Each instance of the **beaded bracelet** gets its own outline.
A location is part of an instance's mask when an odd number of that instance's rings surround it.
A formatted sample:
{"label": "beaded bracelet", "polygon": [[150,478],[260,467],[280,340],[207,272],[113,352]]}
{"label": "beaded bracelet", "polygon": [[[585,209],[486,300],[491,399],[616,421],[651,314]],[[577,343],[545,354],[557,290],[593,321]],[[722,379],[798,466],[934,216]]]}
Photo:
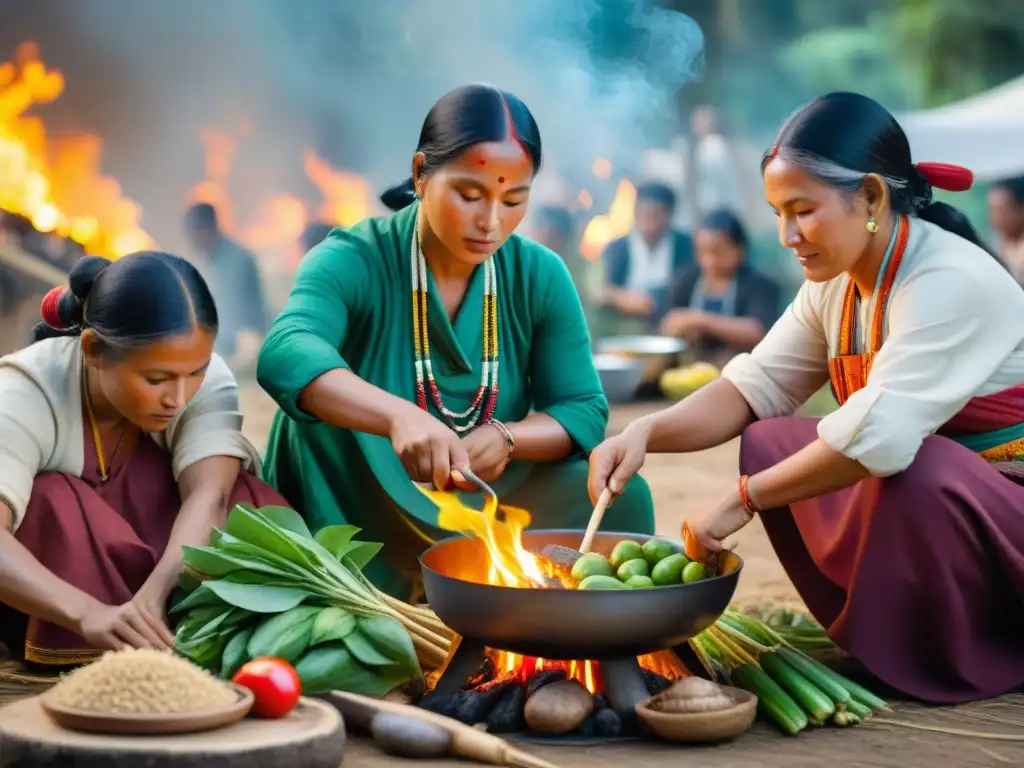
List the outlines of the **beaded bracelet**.
{"label": "beaded bracelet", "polygon": [[509,456],[510,458],[514,450],[515,442],[515,438],[512,432],[503,422],[493,419],[487,423],[498,429],[498,430],[504,438],[509,448]]}
{"label": "beaded bracelet", "polygon": [[760,510],[751,497],[748,487],[749,475],[742,475],[739,479],[739,493],[741,501],[745,509],[753,515],[759,514]]}

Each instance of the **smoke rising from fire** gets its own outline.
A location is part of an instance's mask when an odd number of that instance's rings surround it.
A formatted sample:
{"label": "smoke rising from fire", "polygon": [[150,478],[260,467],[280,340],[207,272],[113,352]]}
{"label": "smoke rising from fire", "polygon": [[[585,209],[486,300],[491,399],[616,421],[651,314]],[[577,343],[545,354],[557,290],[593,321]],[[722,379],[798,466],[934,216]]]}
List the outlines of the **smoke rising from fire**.
{"label": "smoke rising from fire", "polygon": [[[696,22],[684,15],[648,7],[642,0],[380,0],[372,3],[335,0],[182,0],[172,3],[138,3],[131,0],[80,0],[74,3],[50,3],[63,17],[61,38],[74,35],[74,48],[105,59],[115,76],[101,100],[120,114],[120,137],[99,129],[127,193],[144,204],[146,228],[165,246],[179,247],[182,196],[203,177],[199,127],[213,126],[235,131],[250,123],[252,133],[240,143],[232,171],[232,186],[243,209],[248,198],[309,189],[302,167],[302,149],[309,146],[337,166],[364,174],[378,191],[406,174],[422,120],[431,103],[448,89],[467,82],[488,81],[517,94],[535,111],[551,163],[561,170],[588,172],[595,157],[629,160],[654,136],[660,138],[677,123],[675,100],[678,89],[700,71],[703,39]],[[38,34],[45,56],[56,56],[47,34]],[[594,49],[613,49],[620,57],[597,55]],[[75,87],[74,71],[69,71],[69,95]]]}

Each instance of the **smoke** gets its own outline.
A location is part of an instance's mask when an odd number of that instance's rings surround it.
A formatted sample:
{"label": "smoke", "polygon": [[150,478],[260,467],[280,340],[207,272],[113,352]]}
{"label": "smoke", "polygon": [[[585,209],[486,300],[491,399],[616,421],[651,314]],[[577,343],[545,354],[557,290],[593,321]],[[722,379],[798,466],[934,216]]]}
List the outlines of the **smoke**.
{"label": "smoke", "polygon": [[[378,190],[406,175],[422,121],[431,104],[448,89],[469,82],[490,82],[514,93],[529,105],[541,128],[550,165],[565,174],[588,168],[597,155],[628,164],[651,141],[664,141],[677,125],[675,101],[679,88],[699,74],[704,40],[692,18],[635,0],[385,0],[364,3],[335,0],[183,0],[165,4],[124,0],[80,0],[60,4],[64,30],[73,32],[75,47],[103,59],[114,74],[100,99],[117,114],[112,136],[103,131],[110,155],[122,154],[117,171],[129,193],[145,205],[147,226],[162,242],[177,236],[183,193],[202,178],[199,126],[235,127],[249,120],[255,129],[236,157],[232,185],[251,197],[295,190],[304,183],[300,150],[310,146],[335,165],[364,173]],[[131,147],[132,167],[124,168],[125,147]],[[68,91],[77,86],[69,71]],[[54,58],[44,44],[43,57]]]}

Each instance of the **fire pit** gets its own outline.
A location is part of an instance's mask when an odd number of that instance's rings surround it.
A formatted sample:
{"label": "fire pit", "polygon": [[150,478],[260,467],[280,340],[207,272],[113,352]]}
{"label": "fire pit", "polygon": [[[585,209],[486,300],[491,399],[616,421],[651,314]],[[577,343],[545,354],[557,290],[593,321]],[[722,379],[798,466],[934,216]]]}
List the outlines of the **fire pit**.
{"label": "fire pit", "polygon": [[[439,541],[422,555],[421,562],[427,599],[435,612],[462,640],[422,705],[438,711],[452,710],[457,696],[488,695],[480,710],[495,709],[518,695],[521,708],[527,692],[515,693],[516,688],[569,678],[577,680],[594,696],[593,718],[606,708],[615,713],[622,726],[617,736],[633,732],[634,707],[673,679],[688,674],[683,662],[691,659],[686,641],[713,624],[727,607],[737,584],[743,561],[730,553],[721,575],[694,583],[623,591],[579,591],[571,589],[516,587],[495,585],[494,568],[486,542],[462,536]],[[578,546],[584,532],[573,530],[522,531],[521,542],[524,551],[537,554],[547,545]],[[592,549],[607,554],[617,542],[627,538],[642,543],[651,537],[639,534],[599,532]],[[613,735],[604,728],[605,739]],[[585,732],[575,736],[593,737]]]}

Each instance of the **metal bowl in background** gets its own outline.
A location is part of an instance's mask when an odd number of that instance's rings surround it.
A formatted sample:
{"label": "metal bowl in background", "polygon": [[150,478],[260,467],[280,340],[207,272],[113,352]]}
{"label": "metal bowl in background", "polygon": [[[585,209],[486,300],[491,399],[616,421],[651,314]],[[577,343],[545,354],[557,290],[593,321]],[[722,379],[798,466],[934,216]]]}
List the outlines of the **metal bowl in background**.
{"label": "metal bowl in background", "polygon": [[644,364],[640,384],[657,382],[662,373],[678,364],[679,355],[686,349],[686,341],[677,338],[654,335],[609,336],[597,342],[596,349],[599,354],[616,356],[639,360]]}
{"label": "metal bowl in background", "polygon": [[597,354],[593,357],[594,364],[599,376],[605,395],[610,403],[625,403],[633,400],[642,381],[644,370],[644,364],[642,360],[617,355]]}

